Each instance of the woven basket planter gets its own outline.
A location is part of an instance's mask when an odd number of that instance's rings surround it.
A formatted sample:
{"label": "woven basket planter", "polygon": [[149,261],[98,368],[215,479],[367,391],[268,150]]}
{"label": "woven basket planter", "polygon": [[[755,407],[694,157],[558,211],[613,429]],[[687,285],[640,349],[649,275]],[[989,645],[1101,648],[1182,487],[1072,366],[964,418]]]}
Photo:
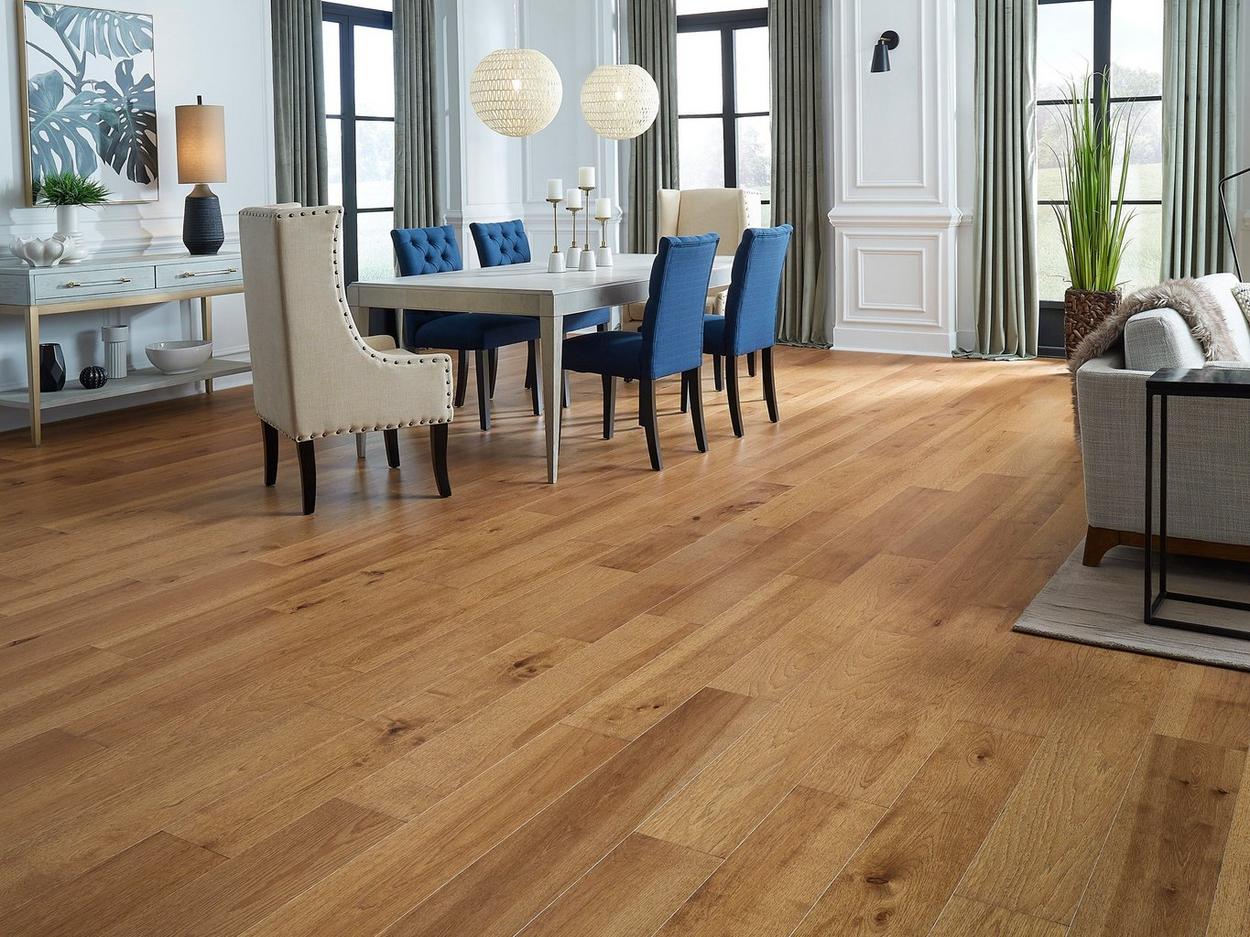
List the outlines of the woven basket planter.
{"label": "woven basket planter", "polygon": [[1074,350],[1086,336],[1096,330],[1106,318],[1110,316],[1118,306],[1122,295],[1120,290],[1109,292],[1070,289],[1065,292],[1064,315],[1065,349],[1066,357],[1071,358]]}

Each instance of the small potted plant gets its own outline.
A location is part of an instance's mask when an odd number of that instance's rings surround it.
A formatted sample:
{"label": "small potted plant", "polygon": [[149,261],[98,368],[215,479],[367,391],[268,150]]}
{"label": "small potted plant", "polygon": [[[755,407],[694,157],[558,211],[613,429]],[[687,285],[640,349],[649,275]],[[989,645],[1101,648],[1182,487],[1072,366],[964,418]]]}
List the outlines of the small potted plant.
{"label": "small potted plant", "polygon": [[[1067,355],[1117,307],[1121,297],[1118,279],[1133,213],[1125,210],[1125,195],[1131,156],[1132,124],[1123,113],[1109,119],[1092,91],[1092,80],[1088,75],[1081,86],[1070,82],[1069,95],[1073,102],[1064,116],[1067,138],[1067,151],[1057,154],[1067,204],[1054,206],[1067,263],[1071,287],[1065,293],[1064,328]],[[1109,83],[1104,72],[1102,88]]]}
{"label": "small potted plant", "polygon": [[66,251],[60,262],[64,264],[80,262],[89,256],[81,237],[78,224],[78,207],[89,207],[106,203],[112,194],[102,183],[87,178],[73,171],[46,174],[35,185],[36,204],[55,206],[57,221],[56,236],[66,242]]}

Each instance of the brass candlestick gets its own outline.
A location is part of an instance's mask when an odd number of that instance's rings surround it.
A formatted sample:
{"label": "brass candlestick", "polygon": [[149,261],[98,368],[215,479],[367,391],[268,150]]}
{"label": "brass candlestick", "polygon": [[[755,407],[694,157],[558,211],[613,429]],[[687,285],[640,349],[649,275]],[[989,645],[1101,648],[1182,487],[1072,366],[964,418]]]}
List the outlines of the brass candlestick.
{"label": "brass candlestick", "polygon": [[572,214],[572,239],[567,254],[567,268],[571,270],[576,270],[579,266],[581,250],[578,246],[576,230],[576,216],[577,212],[581,211],[581,207],[573,207],[567,204],[565,209]]}
{"label": "brass candlestick", "polygon": [[560,273],[565,271],[566,267],[564,255],[559,245],[558,224],[558,206],[564,199],[548,197],[547,201],[553,205],[553,248],[549,260],[549,273]]}
{"label": "brass candlestick", "polygon": [[596,262],[598,267],[610,267],[614,265],[614,260],[612,252],[606,241],[606,229],[607,223],[611,220],[610,216],[600,216],[596,215],[596,220],[601,223],[601,241],[596,256]]}
{"label": "brass candlestick", "polygon": [[595,190],[595,186],[577,186],[584,194],[584,200],[587,210],[585,225],[585,239],[579,262],[578,269],[582,271],[594,271],[597,266],[595,254],[590,245],[590,217],[591,193]]}

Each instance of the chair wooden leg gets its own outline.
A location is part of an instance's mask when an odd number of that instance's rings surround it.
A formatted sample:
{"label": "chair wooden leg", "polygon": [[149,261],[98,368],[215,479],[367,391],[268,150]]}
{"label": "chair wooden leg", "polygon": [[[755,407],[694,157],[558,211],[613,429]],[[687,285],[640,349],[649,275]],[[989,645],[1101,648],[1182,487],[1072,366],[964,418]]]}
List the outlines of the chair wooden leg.
{"label": "chair wooden leg", "polygon": [[355,443],[357,456],[358,460],[363,460],[367,459],[367,454],[366,433],[360,432],[355,434]]}
{"label": "chair wooden leg", "polygon": [[398,436],[398,429],[385,429],[383,432],[386,455],[389,467],[394,468],[399,468],[400,464]]}
{"label": "chair wooden leg", "polygon": [[714,389],[718,392],[724,391],[724,385],[721,355],[716,354],[712,356],[713,362]]}
{"label": "chair wooden leg", "polygon": [[702,453],[708,452],[708,445],[704,420],[703,403],[701,393],[701,368],[695,368],[683,373],[683,392],[689,397],[692,422],[698,450]]}
{"label": "chair wooden leg", "polygon": [[496,348],[490,350],[489,355],[490,378],[489,385],[489,397],[493,400],[496,387],[498,370],[499,354],[499,350]]}
{"label": "chair wooden leg", "polygon": [[479,418],[481,429],[487,432],[490,428],[490,396],[488,390],[489,379],[488,370],[488,351],[478,349],[475,353],[475,364],[477,395],[479,411]]}
{"label": "chair wooden leg", "polygon": [[737,356],[730,355],[725,358],[725,374],[728,393],[728,400],[733,432],[736,437],[744,436],[740,405]]}
{"label": "chair wooden leg", "polygon": [[680,399],[680,413],[688,413],[689,395],[689,384],[684,371],[681,376]]}
{"label": "chair wooden leg", "polygon": [[662,469],[662,459],[659,443],[654,381],[648,378],[639,378],[639,401],[640,419],[645,431],[650,459],[653,470],[658,471]]}
{"label": "chair wooden leg", "polygon": [[467,351],[462,350],[458,352],[457,373],[454,406],[458,408],[464,406],[466,398],[469,370],[469,359]]}
{"label": "chair wooden leg", "polygon": [[562,408],[570,408],[572,398],[569,372],[564,371],[562,382]]}
{"label": "chair wooden leg", "polygon": [[440,497],[450,497],[451,491],[447,460],[449,425],[445,423],[431,425],[430,430],[432,464],[437,487]]}
{"label": "chair wooden leg", "polygon": [[276,429],[265,422],[261,421],[262,436],[264,451],[264,483],[266,487],[273,487],[276,483],[278,462],[278,433]]}
{"label": "chair wooden leg", "polygon": [[603,394],[603,439],[612,439],[614,434],[614,418],[616,398],[616,386],[614,376],[604,374],[602,378]]}
{"label": "chair wooden leg", "polygon": [[315,512],[316,498],[316,474],[314,446],[313,440],[297,441],[297,451],[301,483],[303,515],[309,515]]}
{"label": "chair wooden leg", "polygon": [[748,376],[754,377],[756,374],[756,357],[755,352],[749,352],[747,355],[747,370]]}
{"label": "chair wooden leg", "polygon": [[770,421],[774,423],[779,422],[779,412],[775,384],[775,375],[773,357],[773,349],[771,346],[761,350],[764,391]]}
{"label": "chair wooden leg", "polygon": [[[536,380],[537,368],[537,340],[527,341],[527,361],[525,377],[524,389],[529,390],[533,388],[537,382]],[[535,411],[536,415],[539,411]]]}

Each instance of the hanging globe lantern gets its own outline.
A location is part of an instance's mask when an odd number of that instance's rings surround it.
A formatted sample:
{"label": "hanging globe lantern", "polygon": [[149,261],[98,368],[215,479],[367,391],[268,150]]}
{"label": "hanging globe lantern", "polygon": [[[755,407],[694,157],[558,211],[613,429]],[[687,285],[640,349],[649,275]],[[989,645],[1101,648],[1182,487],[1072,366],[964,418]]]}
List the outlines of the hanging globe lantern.
{"label": "hanging globe lantern", "polygon": [[655,81],[645,69],[634,64],[600,65],[588,77],[581,89],[581,106],[586,122],[598,135],[611,139],[623,140],[635,138],[644,132],[653,124],[659,110],[659,94]]}
{"label": "hanging globe lantern", "polygon": [[476,114],[488,128],[508,137],[526,137],[543,129],[554,119],[562,100],[562,82],[554,64],[543,53],[530,49],[499,49],[490,53],[474,69],[470,82],[470,100]]}

